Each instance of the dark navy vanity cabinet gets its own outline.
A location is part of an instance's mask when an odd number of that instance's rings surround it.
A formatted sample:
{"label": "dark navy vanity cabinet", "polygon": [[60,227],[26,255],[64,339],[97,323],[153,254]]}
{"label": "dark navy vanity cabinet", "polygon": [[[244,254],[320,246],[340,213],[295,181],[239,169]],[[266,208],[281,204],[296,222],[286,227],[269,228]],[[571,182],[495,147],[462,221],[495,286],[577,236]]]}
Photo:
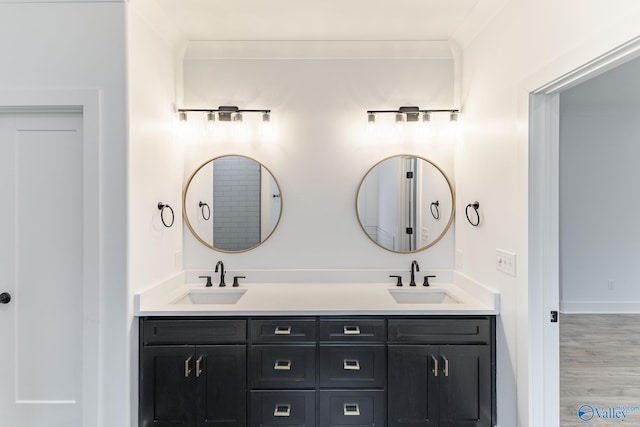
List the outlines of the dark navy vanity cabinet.
{"label": "dark navy vanity cabinet", "polygon": [[153,318],[141,319],[140,384],[140,426],[174,427],[185,426],[233,427],[246,425],[247,416],[246,411],[247,390],[246,367],[246,319],[200,319],[196,320]]}
{"label": "dark navy vanity cabinet", "polygon": [[346,427],[417,427],[428,426],[451,427],[489,427],[495,424],[495,318],[491,316],[401,316],[309,317],[191,317],[143,317],[140,321],[140,427],[212,426],[219,427]]}

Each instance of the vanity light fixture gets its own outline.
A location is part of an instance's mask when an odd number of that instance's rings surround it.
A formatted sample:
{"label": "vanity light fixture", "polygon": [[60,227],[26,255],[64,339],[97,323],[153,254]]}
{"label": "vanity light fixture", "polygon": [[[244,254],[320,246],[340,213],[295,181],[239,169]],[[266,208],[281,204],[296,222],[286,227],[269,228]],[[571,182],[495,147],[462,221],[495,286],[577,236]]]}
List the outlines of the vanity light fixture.
{"label": "vanity light fixture", "polygon": [[243,117],[242,113],[262,113],[262,122],[269,122],[271,110],[267,109],[241,109],[236,106],[220,106],[215,109],[177,109],[180,121],[187,121],[187,113],[195,112],[206,113],[208,123],[211,124],[216,120],[216,112],[218,121],[223,122],[243,122]]}
{"label": "vanity light fixture", "polygon": [[458,119],[460,111],[457,109],[435,109],[423,110],[416,106],[402,106],[395,110],[367,110],[368,123],[375,123],[375,115],[379,113],[390,113],[395,114],[395,123],[410,122],[416,122],[420,121],[420,113],[422,113],[422,122],[426,124],[430,122],[432,113],[450,113],[450,122],[456,122]]}

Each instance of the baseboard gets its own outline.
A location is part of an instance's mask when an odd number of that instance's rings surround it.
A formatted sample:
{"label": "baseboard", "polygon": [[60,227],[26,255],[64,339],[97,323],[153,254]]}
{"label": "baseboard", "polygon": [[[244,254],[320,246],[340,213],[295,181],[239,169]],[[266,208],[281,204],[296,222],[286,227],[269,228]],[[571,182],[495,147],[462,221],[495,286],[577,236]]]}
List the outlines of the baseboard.
{"label": "baseboard", "polygon": [[640,313],[640,301],[616,302],[596,302],[590,301],[586,302],[576,301],[565,301],[560,303],[560,311],[567,314],[592,313],[613,314],[618,313],[623,314],[636,313]]}

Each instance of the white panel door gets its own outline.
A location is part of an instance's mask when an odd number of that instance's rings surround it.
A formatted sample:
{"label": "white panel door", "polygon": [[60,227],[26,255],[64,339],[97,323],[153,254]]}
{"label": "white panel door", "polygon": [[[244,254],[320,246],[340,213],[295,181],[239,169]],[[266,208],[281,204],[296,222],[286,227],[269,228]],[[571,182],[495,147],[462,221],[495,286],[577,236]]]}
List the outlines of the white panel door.
{"label": "white panel door", "polygon": [[82,425],[83,373],[83,258],[84,254],[83,219],[83,142],[81,113],[66,112],[12,113],[0,112],[0,293],[11,294],[11,301],[0,306],[0,426],[13,427],[76,427]]}

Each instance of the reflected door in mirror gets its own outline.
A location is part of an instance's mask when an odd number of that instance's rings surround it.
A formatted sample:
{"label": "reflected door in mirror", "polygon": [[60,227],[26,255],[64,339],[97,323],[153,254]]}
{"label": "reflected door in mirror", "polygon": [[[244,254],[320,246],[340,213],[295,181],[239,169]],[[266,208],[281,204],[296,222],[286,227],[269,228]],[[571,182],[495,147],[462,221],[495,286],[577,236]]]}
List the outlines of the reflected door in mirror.
{"label": "reflected door in mirror", "polygon": [[453,220],[455,199],[453,188],[448,178],[440,168],[429,160],[417,156],[407,155],[400,155],[385,159],[372,167],[361,182],[357,198],[357,214],[362,228],[375,243],[384,248],[396,252],[414,252],[426,249],[439,241],[448,230]]}

